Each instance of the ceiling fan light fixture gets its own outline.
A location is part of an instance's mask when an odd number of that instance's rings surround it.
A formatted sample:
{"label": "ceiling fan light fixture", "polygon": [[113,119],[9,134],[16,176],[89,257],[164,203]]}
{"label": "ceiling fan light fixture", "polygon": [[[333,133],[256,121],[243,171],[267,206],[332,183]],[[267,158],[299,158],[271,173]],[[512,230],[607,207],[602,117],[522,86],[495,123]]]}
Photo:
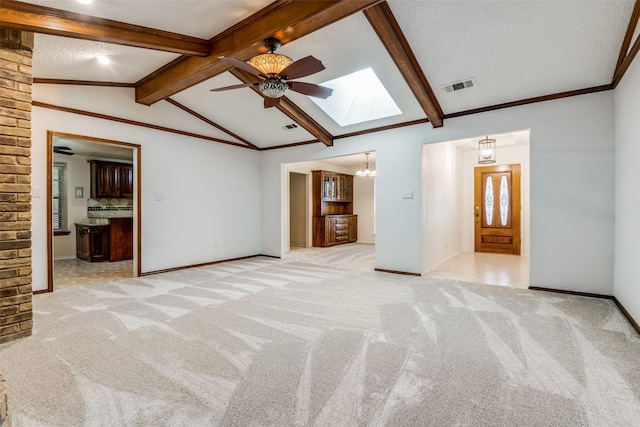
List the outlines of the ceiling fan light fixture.
{"label": "ceiling fan light fixture", "polygon": [[288,88],[288,84],[280,79],[268,79],[263,81],[258,84],[258,88],[263,95],[270,98],[279,98],[283,96],[285,92]]}
{"label": "ceiling fan light fixture", "polygon": [[274,53],[266,53],[255,56],[248,61],[248,64],[261,71],[265,76],[273,76],[278,75],[286,68],[293,63],[293,60],[287,56]]}

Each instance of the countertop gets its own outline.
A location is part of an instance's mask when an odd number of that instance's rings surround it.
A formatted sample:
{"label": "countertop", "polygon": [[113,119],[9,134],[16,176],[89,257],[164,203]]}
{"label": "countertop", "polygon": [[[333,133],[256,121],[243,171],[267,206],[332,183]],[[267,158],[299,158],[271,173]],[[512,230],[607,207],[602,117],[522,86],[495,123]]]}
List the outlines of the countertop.
{"label": "countertop", "polygon": [[110,218],[104,217],[86,217],[74,223],[75,225],[86,226],[92,226],[109,225],[109,220],[119,218],[133,218],[130,216],[120,216],[118,217],[114,216],[108,217]]}

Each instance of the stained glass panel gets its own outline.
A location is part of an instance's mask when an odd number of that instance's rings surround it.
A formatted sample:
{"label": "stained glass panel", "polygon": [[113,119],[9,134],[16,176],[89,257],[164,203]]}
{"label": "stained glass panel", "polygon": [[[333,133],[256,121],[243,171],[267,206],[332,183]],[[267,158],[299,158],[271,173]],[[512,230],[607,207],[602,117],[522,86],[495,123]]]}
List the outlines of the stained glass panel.
{"label": "stained glass panel", "polygon": [[494,194],[493,186],[492,181],[492,177],[488,175],[485,188],[485,209],[486,221],[487,225],[491,225],[493,221]]}
{"label": "stained glass panel", "polygon": [[501,176],[500,193],[500,211],[501,225],[506,226],[508,221],[509,201],[509,191],[507,183],[507,179],[506,175]]}

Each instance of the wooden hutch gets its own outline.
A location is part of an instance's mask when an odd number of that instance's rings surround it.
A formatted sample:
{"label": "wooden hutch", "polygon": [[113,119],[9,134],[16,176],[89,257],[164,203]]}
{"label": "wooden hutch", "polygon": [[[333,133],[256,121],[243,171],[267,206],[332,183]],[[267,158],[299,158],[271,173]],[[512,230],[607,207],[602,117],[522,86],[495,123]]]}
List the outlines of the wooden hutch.
{"label": "wooden hutch", "polygon": [[318,247],[334,246],[338,244],[355,242],[357,238],[357,215],[353,215],[353,175],[320,170],[321,171],[312,171],[313,185],[312,199],[313,219],[313,246]]}

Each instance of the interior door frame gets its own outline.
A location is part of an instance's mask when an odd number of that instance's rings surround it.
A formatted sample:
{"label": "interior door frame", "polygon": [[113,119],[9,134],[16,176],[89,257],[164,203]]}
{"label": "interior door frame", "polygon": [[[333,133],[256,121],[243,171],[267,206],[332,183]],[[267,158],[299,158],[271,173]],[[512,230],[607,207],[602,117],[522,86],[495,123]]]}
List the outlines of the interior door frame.
{"label": "interior door frame", "polygon": [[69,139],[77,139],[92,142],[130,147],[134,153],[134,158],[135,214],[137,231],[134,236],[134,274],[136,278],[141,276],[141,211],[141,145],[126,142],[110,140],[99,138],[53,131],[48,130],[47,133],[47,167],[46,175],[47,183],[47,252],[47,288],[46,292],[53,292],[53,277],[54,273],[53,268],[54,260],[53,241],[54,237],[53,226],[53,205],[52,201],[53,193],[52,183],[53,167],[53,142],[55,137],[61,137]]}
{"label": "interior door frame", "polygon": [[[482,227],[478,227],[477,222],[477,215],[480,214],[480,221],[482,224],[484,213],[484,205],[482,199],[483,182],[478,183],[478,179],[482,177],[482,173],[488,171],[497,172],[512,171],[511,190],[512,231],[515,236],[513,246],[515,249],[512,254],[517,255],[521,255],[522,251],[522,201],[521,203],[522,193],[521,182],[522,166],[519,162],[513,164],[509,164],[474,167],[474,216],[474,252],[485,252],[480,250],[482,236],[480,231]],[[481,206],[479,214],[477,211],[477,206]],[[478,194],[478,186],[479,184],[480,194]],[[513,190],[517,188],[517,191]]]}

